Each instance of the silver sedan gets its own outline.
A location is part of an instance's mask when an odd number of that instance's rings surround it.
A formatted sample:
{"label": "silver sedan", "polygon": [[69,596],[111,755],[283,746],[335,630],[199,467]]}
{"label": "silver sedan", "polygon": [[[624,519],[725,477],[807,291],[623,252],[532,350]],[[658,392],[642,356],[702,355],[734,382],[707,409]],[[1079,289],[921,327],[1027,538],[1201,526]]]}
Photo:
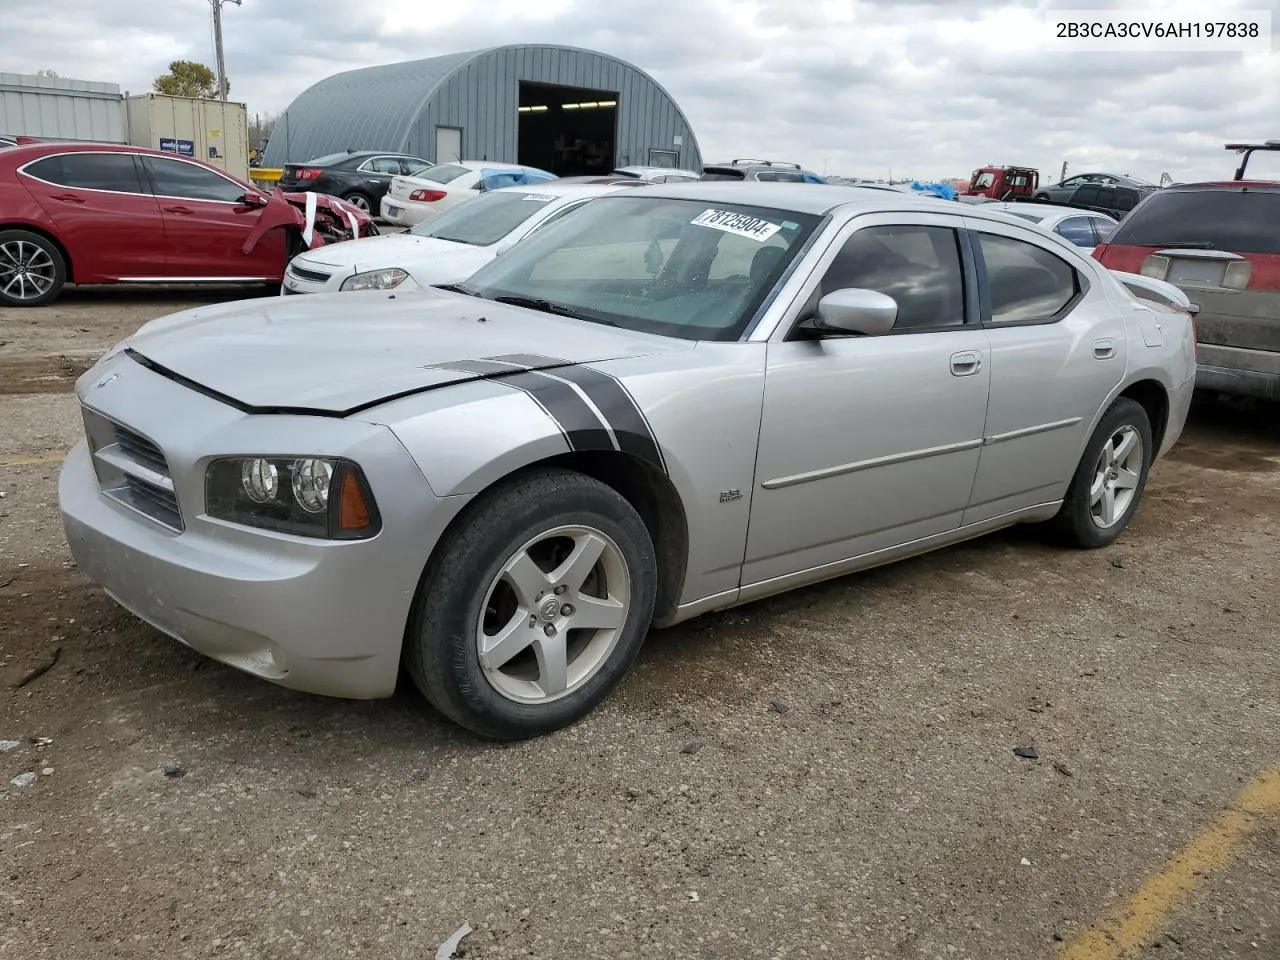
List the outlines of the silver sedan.
{"label": "silver sedan", "polygon": [[540,734],[576,721],[599,703],[627,672],[649,629],[931,550],[1018,523],[1038,523],[1065,543],[1094,548],[1112,544],[1137,510],[1151,464],[1178,440],[1190,401],[1196,365],[1190,312],[1133,295],[1119,279],[1064,240],[1001,212],[849,186],[707,183],[654,186],[595,199],[534,234],[460,284],[399,296],[380,292],[258,300],[196,309],[157,320],[115,348],[77,382],[86,432],[61,469],[60,498],[67,538],[81,569],[136,615],[206,655],[287,687],[349,697],[385,697],[393,692],[402,662],[430,703],[476,733],[506,739]]}

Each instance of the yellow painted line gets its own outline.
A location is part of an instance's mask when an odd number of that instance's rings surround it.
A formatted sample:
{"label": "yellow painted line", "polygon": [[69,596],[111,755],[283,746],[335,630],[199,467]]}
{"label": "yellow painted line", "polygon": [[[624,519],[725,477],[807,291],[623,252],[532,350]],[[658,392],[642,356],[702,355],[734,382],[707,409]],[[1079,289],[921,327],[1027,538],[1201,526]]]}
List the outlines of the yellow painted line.
{"label": "yellow painted line", "polygon": [[8,460],[0,461],[0,467],[34,465],[55,463],[60,462],[65,459],[65,454],[58,454],[34,457],[25,457]]}
{"label": "yellow painted line", "polygon": [[1273,770],[1247,786],[1227,809],[1161,869],[1142,884],[1124,905],[1104,921],[1084,931],[1063,944],[1057,960],[1122,960],[1143,945],[1187,895],[1200,877],[1227,865],[1236,849],[1259,827],[1265,818],[1280,814],[1280,770]]}

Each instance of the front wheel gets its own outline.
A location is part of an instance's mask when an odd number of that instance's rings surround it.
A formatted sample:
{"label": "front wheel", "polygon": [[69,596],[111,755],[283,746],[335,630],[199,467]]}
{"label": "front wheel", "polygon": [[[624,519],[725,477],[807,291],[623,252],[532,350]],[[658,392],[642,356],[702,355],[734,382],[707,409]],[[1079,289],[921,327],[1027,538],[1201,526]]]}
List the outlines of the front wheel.
{"label": "front wheel", "polygon": [[423,577],[406,641],[405,659],[408,671],[427,700],[445,715],[478,734],[499,739],[521,739],[561,729],[591,711],[621,680],[641,647],[652,618],[656,592],[657,568],[652,541],[642,520],[627,500],[602,482],[565,470],[545,470],[519,478],[487,495],[470,516],[442,542]]}
{"label": "front wheel", "polygon": [[1139,504],[1155,452],[1149,418],[1144,408],[1132,399],[1121,397],[1110,406],[1099,423],[1081,459],[1059,513],[1052,521],[1058,533],[1071,544],[1086,548],[1097,548],[1112,544],[1125,529]]}

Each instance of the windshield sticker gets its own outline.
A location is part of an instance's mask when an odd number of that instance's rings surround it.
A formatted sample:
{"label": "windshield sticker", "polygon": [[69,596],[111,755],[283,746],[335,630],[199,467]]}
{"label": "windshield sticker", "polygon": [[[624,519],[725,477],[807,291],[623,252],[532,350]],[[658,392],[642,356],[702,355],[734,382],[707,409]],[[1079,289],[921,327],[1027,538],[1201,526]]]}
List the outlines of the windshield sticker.
{"label": "windshield sticker", "polygon": [[747,215],[724,210],[706,209],[690,222],[694,225],[703,226],[762,242],[770,238],[781,229],[779,225]]}
{"label": "windshield sticker", "polygon": [[554,201],[555,197],[550,195],[534,194],[527,194],[522,197],[523,200],[544,203]]}

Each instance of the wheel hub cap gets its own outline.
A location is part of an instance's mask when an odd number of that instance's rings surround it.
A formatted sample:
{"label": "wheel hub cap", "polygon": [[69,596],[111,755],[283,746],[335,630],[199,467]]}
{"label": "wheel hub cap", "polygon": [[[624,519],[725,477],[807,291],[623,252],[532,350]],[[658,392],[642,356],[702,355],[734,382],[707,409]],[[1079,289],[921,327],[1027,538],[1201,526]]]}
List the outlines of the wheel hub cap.
{"label": "wheel hub cap", "polygon": [[540,609],[540,615],[542,620],[549,623],[554,621],[558,616],[560,608],[559,599],[553,596],[547,598],[542,601]]}
{"label": "wheel hub cap", "polygon": [[1090,491],[1090,513],[1095,524],[1103,528],[1111,528],[1125,519],[1133,506],[1144,465],[1144,452],[1141,436],[1133,426],[1123,425],[1114,432],[1100,451]]}

